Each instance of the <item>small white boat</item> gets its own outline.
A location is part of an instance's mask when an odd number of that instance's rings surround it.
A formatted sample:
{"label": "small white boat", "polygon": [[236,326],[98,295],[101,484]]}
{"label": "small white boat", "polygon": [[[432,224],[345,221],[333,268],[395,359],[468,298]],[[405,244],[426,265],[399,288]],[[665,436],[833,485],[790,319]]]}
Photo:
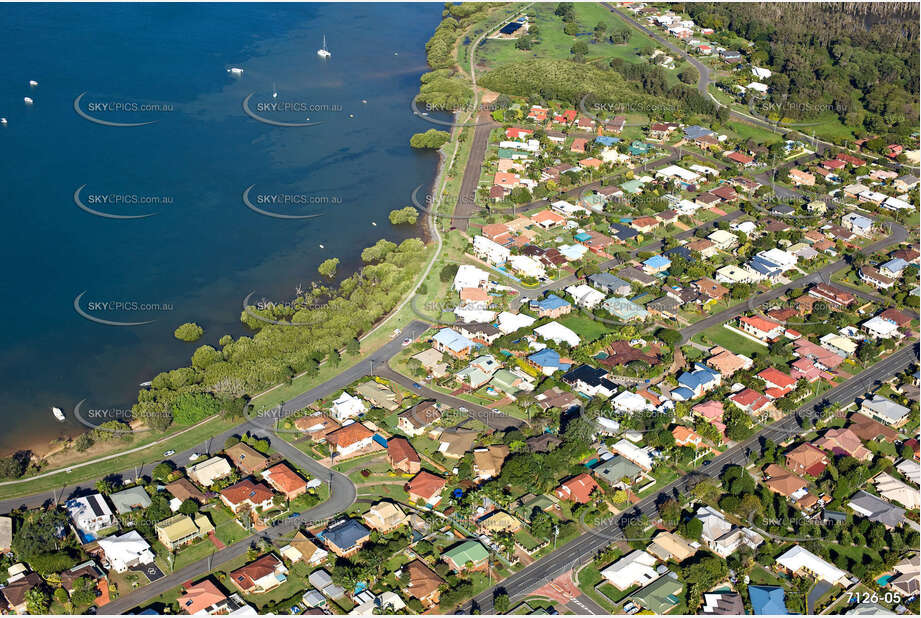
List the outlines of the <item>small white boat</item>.
{"label": "small white boat", "polygon": [[362,104],[367,104],[367,100],[363,99],[361,100]]}
{"label": "small white boat", "polygon": [[148,387],[152,386],[152,382],[150,381],[146,381],[139,384],[140,387]]}
{"label": "small white boat", "polygon": [[34,102],[32,98],[28,97],[24,97],[24,103],[27,105],[32,105]]}
{"label": "small white boat", "polygon": [[273,83],[273,99],[277,99],[278,93],[277,94],[277,89],[274,82]]}
{"label": "small white boat", "polygon": [[237,76],[242,75],[244,71],[242,68],[235,67],[231,67],[226,70],[230,73]]}
{"label": "small white boat", "polygon": [[55,418],[60,422],[66,421],[65,420],[65,416],[63,412],[60,408],[56,407],[52,407],[52,411]]}
{"label": "small white boat", "polygon": [[322,243],[321,245],[320,243],[319,248],[324,249],[325,249],[325,247]]}
{"label": "small white boat", "polygon": [[317,52],[318,56],[323,58],[327,58],[331,57],[331,53],[327,49],[327,45],[325,35],[323,37],[323,44],[321,48]]}
{"label": "small white boat", "polygon": [[354,118],[354,114],[349,114],[349,118]]}
{"label": "small white boat", "polygon": [[371,222],[372,226],[377,226],[376,222],[372,222],[374,221]]}
{"label": "small white boat", "polygon": [[6,118],[4,117],[2,118],[0,118],[0,125],[2,125],[4,126],[8,124],[8,122]]}
{"label": "small white boat", "polygon": [[29,80],[29,86],[32,87],[36,87],[38,86],[38,82],[34,80]]}

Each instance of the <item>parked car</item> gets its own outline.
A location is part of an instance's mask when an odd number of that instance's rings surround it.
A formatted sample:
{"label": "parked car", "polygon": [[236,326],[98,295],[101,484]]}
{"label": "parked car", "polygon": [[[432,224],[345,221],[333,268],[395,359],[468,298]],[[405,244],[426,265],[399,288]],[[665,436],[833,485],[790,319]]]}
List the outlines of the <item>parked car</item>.
{"label": "parked car", "polygon": [[171,449],[169,450],[168,450],[163,453],[163,457],[168,457],[173,455],[177,452],[176,451]]}

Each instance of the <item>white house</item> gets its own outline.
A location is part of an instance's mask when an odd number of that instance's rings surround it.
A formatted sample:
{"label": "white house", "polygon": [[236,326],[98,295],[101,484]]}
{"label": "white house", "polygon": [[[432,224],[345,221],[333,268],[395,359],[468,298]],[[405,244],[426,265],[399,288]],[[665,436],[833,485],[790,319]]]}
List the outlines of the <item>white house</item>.
{"label": "white house", "polygon": [[648,447],[640,447],[625,439],[621,439],[610,448],[611,452],[618,454],[629,460],[643,469],[648,472],[653,468],[653,461]]}
{"label": "white house", "polygon": [[476,256],[492,264],[497,265],[505,263],[509,258],[511,254],[509,249],[483,236],[476,236],[473,240],[473,249]]}
{"label": "white house", "polygon": [[638,413],[652,408],[651,403],[643,397],[631,391],[625,390],[616,396],[611,402],[615,410],[630,413]]}
{"label": "white house", "polygon": [[784,250],[777,248],[773,248],[769,250],[759,252],[757,255],[784,268],[784,270],[788,270],[796,266],[798,260],[797,256]]}
{"label": "white house", "polygon": [[739,241],[738,237],[734,234],[726,230],[717,229],[706,237],[711,241],[721,250],[728,251],[738,245]]}
{"label": "white house", "polygon": [[112,569],[119,573],[123,573],[130,568],[145,564],[153,563],[155,558],[150,546],[135,529],[119,536],[111,536],[98,540],[98,545],[103,552],[106,560]]}
{"label": "white house", "polygon": [[542,339],[552,341],[558,344],[565,343],[571,347],[575,347],[579,345],[580,339],[578,335],[570,329],[555,321],[552,321],[534,330],[535,334]]}
{"label": "white house", "polygon": [[652,555],[642,550],[635,550],[605,568],[601,572],[602,576],[618,589],[623,591],[635,586],[645,586],[660,577],[654,568],[657,561]]}
{"label": "white house", "polygon": [[65,503],[65,510],[76,528],[83,533],[94,533],[98,531],[115,525],[117,521],[113,512],[102,495],[98,493],[71,499]]}
{"label": "white house", "polygon": [[833,585],[849,586],[847,573],[799,545],[796,545],[776,559],[776,563],[793,573],[801,573],[824,581]]}
{"label": "white house", "polygon": [[336,420],[340,422],[351,418],[355,418],[362,414],[366,413],[368,409],[363,400],[362,400],[344,391],[333,403],[331,409],[331,416]]}
{"label": "white house", "polygon": [[530,257],[523,255],[513,255],[509,258],[508,262],[513,270],[526,277],[540,278],[545,276],[545,269],[543,265]]}
{"label": "white house", "polygon": [[695,183],[700,179],[700,175],[696,173],[676,165],[670,165],[657,171],[655,175],[658,178],[675,179],[687,183]]}
{"label": "white house", "polygon": [[588,213],[588,210],[580,206],[575,205],[563,200],[559,200],[551,204],[551,209],[566,217],[580,216]]}
{"label": "white house", "polygon": [[498,330],[504,335],[509,334],[523,328],[531,326],[536,320],[529,316],[521,313],[515,314],[505,311],[498,314]]}
{"label": "white house", "polygon": [[863,329],[874,339],[880,339],[901,338],[902,334],[899,330],[897,325],[893,322],[885,319],[880,316],[875,316],[862,324]]}
{"label": "white house", "polygon": [[489,280],[489,274],[473,265],[461,264],[455,276],[453,286],[454,290],[458,292],[465,288],[485,288]]}
{"label": "white house", "polygon": [[573,297],[576,305],[589,309],[593,309],[604,300],[605,296],[603,293],[585,284],[581,284],[567,287],[565,291]]}

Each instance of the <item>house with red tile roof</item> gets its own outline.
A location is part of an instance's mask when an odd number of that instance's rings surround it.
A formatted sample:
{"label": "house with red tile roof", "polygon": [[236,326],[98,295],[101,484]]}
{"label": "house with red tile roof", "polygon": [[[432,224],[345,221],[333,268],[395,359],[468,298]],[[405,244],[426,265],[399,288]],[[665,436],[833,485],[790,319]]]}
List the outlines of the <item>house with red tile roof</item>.
{"label": "house with red tile roof", "polygon": [[763,341],[768,341],[773,340],[782,335],[784,331],[784,327],[778,322],[757,316],[741,316],[739,319],[739,326],[741,330]]}
{"label": "house with red tile roof", "polygon": [[695,405],[692,409],[692,413],[704,419],[713,426],[725,437],[725,432],[726,426],[723,420],[724,410],[723,403],[718,401],[708,401]]}
{"label": "house with red tile roof", "polygon": [[839,159],[835,159],[829,160],[822,161],[820,165],[827,170],[832,171],[838,171],[846,166],[846,162]]}
{"label": "house with red tile roof", "polygon": [[864,160],[849,154],[842,152],[837,155],[836,158],[849,164],[856,167],[860,167],[866,164]]}
{"label": "house with red tile roof", "polygon": [[676,446],[683,447],[699,448],[704,445],[703,437],[698,434],[693,430],[687,427],[681,425],[677,425],[672,430],[672,434],[674,438]]}
{"label": "house with red tile roof", "polygon": [[583,138],[575,138],[572,143],[570,148],[571,152],[584,153],[587,142],[587,139]]}
{"label": "house with red tile roof", "polygon": [[598,169],[603,165],[602,161],[596,158],[592,157],[588,157],[583,159],[579,161],[580,166],[584,168]]}
{"label": "house with red tile roof", "polygon": [[809,443],[802,443],[786,454],[785,459],[787,467],[794,472],[800,474],[807,474],[813,477],[820,477],[829,463],[828,457],[825,452]]}
{"label": "house with red tile roof", "polygon": [[764,470],[766,486],[772,491],[779,494],[797,501],[808,491],[808,485],[806,481],[780,466],[776,464],[769,464]]}
{"label": "house with red tile roof", "polygon": [[435,506],[441,501],[441,494],[446,485],[446,480],[441,477],[424,470],[422,470],[412,479],[407,483],[406,490],[412,503],[422,501],[430,506]]}
{"label": "house with red tile roof", "polygon": [[859,412],[855,412],[848,416],[848,423],[847,427],[863,442],[872,440],[877,441],[881,440],[892,443],[896,441],[898,437],[897,432],[886,425]]}
{"label": "house with red tile roof", "polygon": [[745,167],[750,166],[754,161],[754,157],[745,154],[737,151],[733,151],[725,155],[727,159]]}
{"label": "house with red tile roof", "polygon": [[723,378],[729,378],[735,373],[740,370],[746,370],[752,367],[753,360],[745,356],[736,354],[720,346],[714,346],[709,351],[712,355],[706,360],[706,365],[718,371]]}
{"label": "house with red tile roof", "polygon": [[547,120],[548,109],[537,105],[533,105],[530,109],[527,118],[533,120],[537,122],[543,122]]}
{"label": "house with red tile roof", "polygon": [[810,383],[814,382],[821,378],[832,380],[834,376],[823,370],[810,358],[803,357],[795,360],[791,365],[791,377],[797,380],[803,379]]}
{"label": "house with red tile roof", "polygon": [[331,447],[337,452],[339,457],[345,457],[372,445],[374,433],[358,421],[343,426],[337,430],[332,432],[327,435],[327,441]]}
{"label": "house with red tile roof", "polygon": [[903,328],[909,326],[912,320],[911,316],[894,308],[888,308],[878,315],[879,317],[893,323],[900,328]]}
{"label": "house with red tile roof", "polygon": [[565,124],[571,124],[576,120],[577,114],[576,110],[572,109],[568,109],[554,115],[553,121],[558,123]]}
{"label": "house with red tile roof", "polygon": [[554,491],[555,495],[561,500],[576,502],[580,504],[585,504],[589,502],[591,493],[598,488],[598,485],[589,473],[582,473],[565,481],[558,487]]}
{"label": "house with red tile roof", "polygon": [[278,492],[284,494],[287,499],[291,500],[305,493],[307,489],[307,482],[285,463],[280,463],[262,472],[262,477]]}
{"label": "house with red tile roof", "polygon": [[565,223],[566,218],[559,214],[549,209],[546,209],[531,216],[531,221],[545,229],[549,229]]}
{"label": "house with red tile roof", "polygon": [[245,479],[220,491],[220,499],[235,513],[247,508],[254,510],[260,507],[264,510],[272,506],[274,494],[270,488],[264,484],[255,482],[250,479]]}
{"label": "house with red tile roof", "polygon": [[295,427],[300,431],[306,433],[311,440],[318,443],[326,442],[326,436],[331,432],[342,427],[339,423],[320,411],[309,416],[300,417],[294,420]]}
{"label": "house with red tile roof", "polygon": [[872,453],[862,443],[858,436],[849,428],[828,429],[823,436],[815,441],[815,445],[819,448],[831,452],[836,455],[847,455],[862,461],[868,461],[872,459]]}
{"label": "house with red tile roof", "polygon": [[177,600],[181,612],[190,615],[194,615],[201,612],[207,614],[207,609],[219,603],[227,598],[210,579],[206,579],[196,584],[186,584],[184,593]]}
{"label": "house with red tile roof", "polygon": [[771,399],[752,389],[746,388],[738,393],[731,395],[729,399],[734,405],[747,412],[755,414],[759,414],[766,413],[771,403]]}
{"label": "house with red tile roof", "polygon": [[782,397],[793,391],[796,385],[796,380],[776,368],[770,367],[758,373],[757,377],[763,380],[766,385],[766,395],[775,399]]}
{"label": "house with red tile roof", "polygon": [[267,592],[276,588],[286,581],[288,570],[280,559],[270,553],[230,573],[228,578],[243,594],[259,594]]}
{"label": "house with red tile roof", "polygon": [[856,301],[856,297],[852,294],[829,284],[821,283],[811,287],[808,293],[812,296],[825,300],[836,306],[844,307],[848,306]]}
{"label": "house with red tile roof", "polygon": [[421,458],[408,440],[402,437],[392,437],[387,440],[387,455],[389,464],[394,470],[408,474],[415,474],[421,471]]}
{"label": "house with red tile roof", "polygon": [[814,186],[816,180],[814,175],[792,167],[789,171],[789,178],[794,185]]}
{"label": "house with red tile roof", "polygon": [[533,134],[533,130],[529,129],[514,127],[510,127],[506,129],[505,135],[510,139],[516,140],[517,139],[524,139],[528,137]]}

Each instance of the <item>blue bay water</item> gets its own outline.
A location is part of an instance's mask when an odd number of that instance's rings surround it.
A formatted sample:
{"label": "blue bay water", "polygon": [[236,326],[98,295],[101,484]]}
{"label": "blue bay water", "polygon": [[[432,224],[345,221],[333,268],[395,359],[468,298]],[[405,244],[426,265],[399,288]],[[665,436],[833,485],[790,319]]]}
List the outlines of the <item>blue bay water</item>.
{"label": "blue bay water", "polygon": [[[79,426],[54,422],[49,408],[54,404],[68,413],[84,398],[84,408],[124,409],[136,399],[137,385],[164,370],[184,365],[198,344],[215,344],[223,333],[243,334],[239,319],[244,296],[282,301],[317,278],[316,267],[324,258],[339,257],[344,271],[357,267],[360,250],[382,237],[397,241],[420,231],[388,224],[388,210],[409,205],[413,188],[433,182],[438,156],[411,150],[409,135],[433,126],[412,115],[409,106],[425,67],[424,44],[440,20],[441,4],[188,4],[180,5],[110,4],[4,5],[0,10],[5,28],[0,43],[0,113],[9,123],[0,129],[0,182],[5,233],[0,252],[3,262],[0,349],[0,452],[44,445],[51,438],[74,433]],[[279,212],[323,214],[311,220],[279,220],[248,211],[240,196],[251,184],[255,194],[313,194],[342,202]],[[77,208],[72,195],[81,185],[84,204],[94,195],[131,194],[171,197],[172,203],[153,206],[91,206],[108,213],[159,213],[134,221],[100,218]],[[253,102],[271,102],[274,86],[280,101],[326,106],[327,110],[264,115],[287,121],[323,121],[318,127],[273,127],[245,116],[241,102],[254,91]],[[160,304],[161,311],[89,312],[108,319],[155,322],[142,327],[106,327],[78,316],[73,299],[83,291],[82,309],[102,300]],[[145,127],[117,128],[94,124],[74,112],[74,99],[85,91],[81,109],[103,102],[172,105],[172,111],[92,112],[94,116],[117,122],[158,121]],[[203,339],[193,345],[174,340],[172,330],[189,320],[205,327]],[[325,62],[316,55],[325,33],[332,58]],[[245,69],[237,80],[226,71],[232,65]],[[23,96],[33,97],[34,105],[24,106]]]}

